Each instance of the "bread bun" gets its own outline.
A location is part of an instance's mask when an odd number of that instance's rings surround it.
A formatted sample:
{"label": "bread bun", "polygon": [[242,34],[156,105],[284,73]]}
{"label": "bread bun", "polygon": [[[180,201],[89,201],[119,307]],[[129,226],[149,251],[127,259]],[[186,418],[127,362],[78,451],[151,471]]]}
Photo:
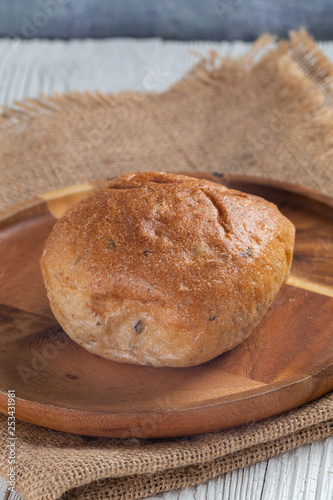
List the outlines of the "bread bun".
{"label": "bread bun", "polygon": [[274,205],[261,198],[236,191],[206,180],[159,172],[132,172],[110,181],[68,210],[56,224],[46,242],[41,261],[41,267],[52,311],[62,327],[72,339],[91,352],[112,360],[145,365],[183,367],[203,363],[232,348],[244,340],[265,314],[281,286],[285,283],[291,265],[294,240],[294,226]]}

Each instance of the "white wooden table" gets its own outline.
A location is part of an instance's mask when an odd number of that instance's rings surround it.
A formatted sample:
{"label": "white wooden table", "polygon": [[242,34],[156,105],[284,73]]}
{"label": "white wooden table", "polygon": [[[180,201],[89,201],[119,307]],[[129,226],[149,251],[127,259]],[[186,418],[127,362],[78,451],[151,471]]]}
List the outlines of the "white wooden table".
{"label": "white wooden table", "polygon": [[[166,89],[196,63],[197,58],[192,52],[207,54],[212,47],[224,56],[235,57],[247,52],[249,44],[241,42],[227,43],[202,43],[164,42],[158,39],[145,40],[123,39],[112,40],[58,41],[18,41],[0,40],[0,104],[7,104],[25,97],[38,97],[41,93],[66,92],[71,89],[84,91],[98,89],[105,92],[119,92],[125,90],[143,90],[160,92]],[[322,442],[302,447],[258,464],[232,472],[201,485],[178,492],[170,492],[153,497],[154,500],[310,500],[333,500],[333,437]],[[16,493],[6,493],[6,481],[0,478],[0,499],[18,500],[22,498]],[[325,42],[319,44],[324,53],[333,61],[333,42]]]}

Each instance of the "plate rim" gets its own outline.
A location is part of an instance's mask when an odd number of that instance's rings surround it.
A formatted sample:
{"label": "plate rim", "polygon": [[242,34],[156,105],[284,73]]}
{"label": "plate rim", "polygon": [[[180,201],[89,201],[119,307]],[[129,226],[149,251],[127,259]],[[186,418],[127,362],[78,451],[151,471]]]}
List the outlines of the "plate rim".
{"label": "plate rim", "polygon": [[[267,418],[275,417],[312,401],[330,392],[333,388],[333,356],[331,358],[317,367],[313,372],[304,373],[264,386],[264,391],[259,387],[231,395],[216,398],[216,403],[177,409],[128,412],[117,412],[87,411],[34,402],[16,396],[16,418],[22,421],[57,431],[95,437],[130,438],[162,438],[181,437],[225,430],[256,423]],[[291,390],[302,393],[304,385],[308,381],[322,374],[327,375],[326,384],[331,384],[329,389],[322,387],[318,389],[305,387],[305,391],[308,395],[298,406],[285,404],[276,411],[259,410],[255,420],[242,417],[238,418],[237,425],[218,425],[215,418],[213,425],[198,425],[198,420],[202,421],[213,412],[221,412],[221,418],[224,409],[229,406],[239,406],[251,404],[255,406],[258,400],[266,400],[272,395],[287,393]],[[161,418],[174,421],[179,424],[186,422],[190,431],[162,432],[151,427],[150,423]],[[6,393],[0,390],[0,406],[2,411],[2,403],[7,406]],[[90,423],[98,417],[99,421],[103,420],[103,426],[95,426]],[[46,409],[47,419],[52,425],[45,424],[44,415]],[[34,415],[33,419],[29,418],[32,413]],[[82,417],[85,422],[81,425]],[[56,419],[57,425],[52,423]],[[36,418],[36,409],[39,410]],[[24,412],[24,418],[20,414]]]}
{"label": "plate rim", "polygon": [[[143,410],[135,410],[135,413],[147,419],[157,415],[167,415],[171,413],[175,416],[185,418],[192,412],[204,414],[212,408],[221,408],[226,405],[234,404],[238,401],[248,401],[257,397],[263,398],[271,393],[280,392],[303,383],[310,378],[318,376],[326,371],[330,377],[331,383],[329,391],[333,389],[333,356],[330,359],[307,372],[303,372],[278,382],[273,382],[264,386],[248,389],[241,392],[213,398],[210,403],[202,405],[198,404],[184,408]],[[88,192],[107,181],[107,178],[85,183],[79,183],[45,193],[16,204],[0,211],[0,229],[25,220],[26,211],[31,211],[30,216],[42,215],[48,211],[46,202],[77,193]],[[238,175],[230,174],[219,174],[207,172],[181,172],[185,175],[198,176],[225,185],[235,182],[243,182],[281,190],[310,198],[327,206],[333,210],[333,198],[316,190],[293,183],[285,182],[259,176]],[[134,412],[123,410],[119,412],[93,411],[88,411],[28,400],[17,396],[16,400],[19,406],[17,419],[45,427],[38,418],[33,421],[24,419],[20,414],[29,407],[37,408],[50,411],[62,417],[67,415],[63,422],[67,422],[74,413],[79,420],[82,416],[92,419],[98,417],[112,420],[116,418],[124,422],[134,416]],[[141,434],[137,432],[129,437],[172,437],[189,435],[189,433],[182,434],[158,435],[152,436],[153,433],[143,430]],[[7,392],[0,388],[0,411],[6,414],[4,410],[7,404]],[[328,392],[324,390],[315,391],[302,405]],[[122,437],[122,435],[94,433],[90,431],[84,434],[91,436]],[[73,430],[65,430],[63,426],[48,427],[46,428],[75,433]],[[280,409],[276,412],[272,412],[270,416],[283,414]],[[294,404],[291,408],[298,408]],[[257,418],[255,422],[262,420]],[[203,432],[212,432],[213,430]]]}

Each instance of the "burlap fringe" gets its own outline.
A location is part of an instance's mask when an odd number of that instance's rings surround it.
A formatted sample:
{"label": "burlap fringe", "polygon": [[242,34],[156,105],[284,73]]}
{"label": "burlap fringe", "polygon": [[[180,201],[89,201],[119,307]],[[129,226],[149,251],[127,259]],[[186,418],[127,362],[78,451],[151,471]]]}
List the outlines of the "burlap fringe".
{"label": "burlap fringe", "polygon": [[333,103],[333,68],[332,64],[322,52],[318,48],[314,40],[309,37],[305,29],[302,29],[297,32],[292,31],[290,34],[289,52],[294,60],[308,77],[319,87],[325,96],[326,100],[325,104],[331,106]]}
{"label": "burlap fringe", "polygon": [[[108,169],[107,177],[132,170],[195,170],[226,171],[237,174],[263,175],[281,180],[290,180],[290,172],[295,162],[295,178],[305,185],[330,194],[333,175],[333,110],[331,105],[333,68],[305,31],[291,34],[291,40],[275,44],[272,36],[264,35],[255,43],[247,55],[236,60],[220,59],[213,52],[203,59],[180,81],[163,94],[127,93],[111,95],[94,92],[71,92],[66,95],[43,96],[39,99],[28,99],[3,108],[0,118],[0,171],[3,176],[0,209],[46,191],[61,188],[72,183],[89,182],[103,177],[103,172]],[[40,139],[36,140],[39,125],[44,135],[49,153],[47,157],[39,158]],[[29,143],[23,157],[16,147],[19,140]],[[180,111],[192,108],[191,115],[186,122],[178,117]],[[235,125],[232,129],[226,119],[216,113],[224,108],[226,114]],[[232,107],[225,95],[233,102],[239,93],[239,109]],[[154,147],[153,137],[157,130],[159,147]],[[13,183],[20,179],[20,189],[14,189]],[[257,110],[252,106],[255,98],[259,101]],[[117,124],[119,134],[110,136]],[[267,100],[267,108],[261,107],[261,100]],[[153,154],[145,153],[148,147],[153,149]],[[28,182],[29,175],[35,182]],[[201,124],[207,122],[206,130]],[[34,132],[28,136],[30,128]],[[22,157],[25,162],[21,168]]]}

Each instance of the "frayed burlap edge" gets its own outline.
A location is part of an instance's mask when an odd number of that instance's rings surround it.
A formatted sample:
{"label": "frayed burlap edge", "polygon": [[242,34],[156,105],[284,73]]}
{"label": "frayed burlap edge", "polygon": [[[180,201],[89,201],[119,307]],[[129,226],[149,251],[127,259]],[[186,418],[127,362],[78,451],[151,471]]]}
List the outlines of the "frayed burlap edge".
{"label": "frayed burlap edge", "polygon": [[114,95],[86,92],[71,92],[67,95],[44,96],[40,99],[28,99],[3,108],[0,118],[0,163],[1,185],[0,209],[48,191],[71,185],[121,174],[129,170],[200,171],[219,171],[268,177],[283,181],[294,180],[301,184],[330,195],[333,181],[333,67],[306,32],[291,33],[291,40],[281,42],[266,53],[271,46],[272,37],[265,35],[258,40],[247,55],[236,60],[220,59],[214,54],[203,60],[180,81],[163,94],[139,94],[131,92]]}

